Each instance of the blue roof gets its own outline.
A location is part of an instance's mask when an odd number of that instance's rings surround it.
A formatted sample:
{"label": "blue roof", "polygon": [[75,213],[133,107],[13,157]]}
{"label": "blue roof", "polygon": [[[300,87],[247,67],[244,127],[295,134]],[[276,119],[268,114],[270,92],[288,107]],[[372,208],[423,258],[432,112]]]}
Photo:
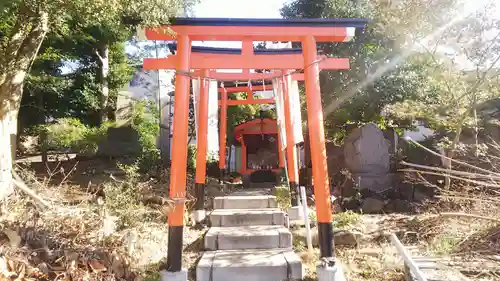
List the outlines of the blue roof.
{"label": "blue roof", "polygon": [[251,18],[253,19],[235,18],[183,18],[179,17],[170,19],[170,25],[209,26],[240,26],[273,27],[281,26],[284,27],[288,26],[291,27],[350,27],[362,28],[366,25],[368,21],[364,19],[304,19],[259,19]]}

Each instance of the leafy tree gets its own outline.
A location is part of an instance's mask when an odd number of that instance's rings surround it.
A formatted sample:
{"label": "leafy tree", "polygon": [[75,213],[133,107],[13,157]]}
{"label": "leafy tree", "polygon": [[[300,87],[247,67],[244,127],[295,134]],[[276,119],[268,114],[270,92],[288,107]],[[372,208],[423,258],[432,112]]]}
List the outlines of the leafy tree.
{"label": "leafy tree", "polygon": [[[100,85],[99,76],[100,70],[99,61],[95,53],[94,39],[89,40],[90,35],[85,36],[81,34],[65,36],[49,33],[47,40],[45,40],[26,80],[19,115],[19,129],[28,128],[34,125],[44,123],[46,119],[53,120],[66,117],[74,117],[89,125],[96,125],[100,123]],[[114,43],[110,48],[110,56],[112,62],[108,80],[110,96],[108,110],[109,119],[114,121],[114,114],[116,107],[116,100],[120,89],[129,82],[134,69],[130,66],[123,43]],[[68,60],[74,69],[62,71],[67,65]]]}
{"label": "leafy tree", "polygon": [[[351,126],[358,126],[367,122],[375,122],[382,126],[408,126],[407,120],[392,120],[391,125],[382,115],[382,109],[387,105],[418,97],[419,88],[427,83],[428,77],[424,67],[418,63],[420,54],[407,54],[414,41],[425,37],[428,33],[448,19],[448,12],[452,14],[453,1],[445,0],[441,1],[407,0],[395,5],[382,1],[322,0],[295,0],[282,7],[281,14],[286,18],[365,18],[370,21],[364,31],[356,35],[353,42],[345,43],[332,43],[318,44],[320,51],[329,56],[350,58],[351,69],[344,71],[322,71],[320,77],[322,100],[325,110],[325,130],[329,139],[340,141]],[[435,14],[436,8],[440,8],[440,15]]]}
{"label": "leafy tree", "polygon": [[192,4],[190,0],[174,0],[152,1],[146,0],[130,1],[126,0],[108,1],[94,1],[72,0],[67,1],[51,0],[7,0],[0,3],[0,67],[0,142],[4,144],[4,149],[0,151],[0,197],[4,197],[12,182],[11,172],[17,131],[17,116],[20,106],[25,79],[48,32],[55,31],[65,34],[72,32],[71,26],[76,23],[83,27],[94,25],[111,27],[126,24],[163,24],[168,22],[168,18],[173,15],[184,6]]}
{"label": "leafy tree", "polygon": [[[455,154],[462,132],[465,128],[472,129],[475,142],[475,154],[479,157],[479,146],[478,137],[480,124],[478,116],[478,106],[483,103],[494,98],[498,97],[500,71],[497,70],[500,65],[500,20],[491,16],[491,11],[499,8],[493,0],[484,6],[462,18],[442,34],[431,44],[423,45],[424,52],[431,58],[428,69],[433,69],[431,74],[432,78],[429,84],[422,88],[422,98],[414,101],[408,101],[397,104],[389,108],[394,115],[406,115],[427,120],[433,128],[453,140],[441,142],[443,146],[448,149],[448,157],[453,158]],[[437,51],[443,45],[447,47],[448,55]],[[450,187],[450,179],[446,177],[445,186]],[[445,165],[451,170],[451,161]]]}

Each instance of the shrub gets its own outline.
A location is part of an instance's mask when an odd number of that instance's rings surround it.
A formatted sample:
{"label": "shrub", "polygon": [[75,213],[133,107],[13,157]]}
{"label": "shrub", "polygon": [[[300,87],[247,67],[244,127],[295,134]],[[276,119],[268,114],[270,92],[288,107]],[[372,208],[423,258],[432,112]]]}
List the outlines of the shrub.
{"label": "shrub", "polygon": [[84,124],[79,120],[74,118],[61,118],[55,123],[41,126],[36,129],[38,134],[45,133],[47,137],[47,142],[44,144],[48,150],[64,150],[69,149],[76,153],[93,153],[97,152],[98,144],[105,138],[108,128],[115,125],[113,123],[109,122],[95,128],[89,127]]}
{"label": "shrub", "polygon": [[41,130],[45,130],[47,137],[47,141],[46,145],[48,149],[58,150],[65,149],[76,149],[84,137],[88,128],[82,123],[78,119],[72,118],[63,118],[56,121],[56,123],[47,125],[41,127]]}
{"label": "shrub", "polygon": [[342,212],[336,213],[333,217],[333,223],[334,227],[339,228],[346,228],[353,225],[360,220],[360,216],[359,214],[352,211],[345,211],[347,212]]}
{"label": "shrub", "polygon": [[159,134],[159,113],[157,107],[150,102],[142,101],[133,104],[133,113],[131,121],[131,126],[139,133],[139,140],[142,151],[137,161],[137,164],[141,171],[154,171],[159,164],[160,160],[160,151],[157,146],[157,138]]}

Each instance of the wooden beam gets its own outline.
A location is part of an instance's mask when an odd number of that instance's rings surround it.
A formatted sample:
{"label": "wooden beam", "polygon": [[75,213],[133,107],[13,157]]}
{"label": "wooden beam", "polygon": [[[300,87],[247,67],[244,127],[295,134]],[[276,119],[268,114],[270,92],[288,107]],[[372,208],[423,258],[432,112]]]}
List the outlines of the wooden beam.
{"label": "wooden beam", "polygon": [[[270,98],[271,99],[256,99],[238,100],[227,100],[227,103],[225,103],[229,106],[243,105],[256,104],[274,104],[274,99]],[[222,103],[219,99],[219,105],[220,107]]]}
{"label": "wooden beam", "polygon": [[[219,81],[234,81],[263,80],[267,80],[282,76],[280,71],[269,73],[227,73],[221,72],[211,71],[207,77],[203,77],[200,72],[201,71],[197,70],[192,73],[194,77],[199,77],[213,79]],[[303,73],[292,73],[292,80],[299,81],[303,81],[304,77]]]}
{"label": "wooden beam", "polygon": [[[227,55],[199,53],[191,53],[191,60],[190,69],[304,69],[304,59],[301,54],[269,55],[254,55],[250,56],[234,55]],[[177,55],[173,55],[166,58],[145,58],[143,66],[145,70],[170,69],[175,69],[177,62]],[[320,69],[329,69],[340,70],[349,69],[349,58],[327,58],[323,56],[317,56],[316,62],[318,62]]]}
{"label": "wooden beam", "polygon": [[[248,86],[241,86],[239,87],[220,88],[219,87],[219,92],[221,92],[225,90],[229,95],[231,93],[248,92],[249,88]],[[271,90],[273,89],[272,85],[267,85],[265,86],[259,85],[257,86],[252,86],[252,92],[258,91]]]}
{"label": "wooden beam", "polygon": [[313,36],[317,42],[346,42],[352,39],[354,35],[354,27],[323,26],[319,27],[307,26],[196,26],[178,25],[169,27],[164,26],[145,30],[145,35],[148,40],[175,40],[180,34],[187,35],[194,41],[244,41],[248,40],[257,41],[288,41],[299,42],[305,36]]}

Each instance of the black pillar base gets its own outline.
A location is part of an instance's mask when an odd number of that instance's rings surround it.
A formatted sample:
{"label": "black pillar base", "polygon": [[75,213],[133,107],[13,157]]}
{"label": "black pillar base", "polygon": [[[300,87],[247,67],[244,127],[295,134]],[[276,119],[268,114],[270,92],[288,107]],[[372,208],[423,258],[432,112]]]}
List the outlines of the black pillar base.
{"label": "black pillar base", "polygon": [[202,210],[204,209],[205,195],[205,186],[207,186],[203,183],[196,183],[195,186],[194,194],[196,199],[196,201],[194,205],[194,210]]}
{"label": "black pillar base", "polygon": [[167,254],[167,258],[166,262],[160,266],[160,270],[165,270],[171,272],[177,272],[181,271],[182,267],[182,256],[183,234],[183,226],[169,226],[168,241],[168,245],[169,245]]}
{"label": "black pillar base", "polygon": [[298,206],[299,199],[298,201],[298,199],[300,195],[299,192],[299,186],[297,182],[289,182],[290,191],[291,199],[291,206],[293,207]]}
{"label": "black pillar base", "polygon": [[327,223],[319,222],[318,225],[318,237],[320,249],[320,257],[323,258],[335,257],[334,249],[333,234],[333,230],[332,223]]}
{"label": "black pillar base", "polygon": [[225,169],[220,169],[219,172],[219,181],[222,185],[223,182],[223,179],[225,175]]}

